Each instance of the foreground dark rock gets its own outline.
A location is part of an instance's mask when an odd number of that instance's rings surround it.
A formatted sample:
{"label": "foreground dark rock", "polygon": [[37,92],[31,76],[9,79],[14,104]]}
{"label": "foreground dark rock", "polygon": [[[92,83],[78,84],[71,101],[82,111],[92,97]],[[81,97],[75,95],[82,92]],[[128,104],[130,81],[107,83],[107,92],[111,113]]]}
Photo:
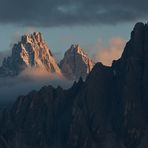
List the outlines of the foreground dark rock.
{"label": "foreground dark rock", "polygon": [[93,69],[87,77],[85,82],[81,79],[68,90],[64,90],[59,87],[56,89],[50,86],[44,87],[38,92],[34,91],[26,96],[19,97],[17,101],[9,111],[5,110],[1,115],[0,130],[0,147],[19,148],[87,148],[148,148],[148,69],[148,24],[138,23],[135,27],[131,34],[131,39],[127,44],[123,53],[120,59],[113,62],[112,67],[103,66],[100,62],[96,64]]}

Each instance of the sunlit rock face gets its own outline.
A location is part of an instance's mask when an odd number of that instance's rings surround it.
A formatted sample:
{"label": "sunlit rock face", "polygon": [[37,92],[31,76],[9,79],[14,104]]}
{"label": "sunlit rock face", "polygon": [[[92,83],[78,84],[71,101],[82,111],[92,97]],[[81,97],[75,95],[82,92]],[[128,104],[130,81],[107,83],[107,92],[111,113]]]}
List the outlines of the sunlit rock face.
{"label": "sunlit rock face", "polygon": [[77,80],[81,77],[85,79],[86,77],[92,69],[95,63],[94,63],[84,51],[79,45],[72,45],[66,52],[64,56],[63,60],[61,60],[60,65],[59,63],[62,72],[66,78],[71,79]]}
{"label": "sunlit rock face", "polygon": [[57,89],[50,86],[43,87],[40,91],[33,91],[27,95],[19,97],[11,109],[0,114],[0,140],[2,147],[17,148],[75,148],[148,148],[148,69],[148,57],[147,59],[148,51],[148,24],[137,23],[134,28],[131,34],[131,38],[127,44],[121,57],[119,60],[113,62],[112,66],[110,67],[105,66],[100,63],[95,64],[92,70],[88,75],[85,82],[81,78],[77,83],[75,82],[71,88],[66,91],[59,87]]}
{"label": "sunlit rock face", "polygon": [[13,76],[17,75],[26,68],[35,68],[39,69],[43,71],[46,71],[50,73],[61,73],[60,69],[57,64],[50,50],[44,40],[41,33],[39,32],[35,32],[32,34],[27,34],[22,36],[21,41],[14,45],[12,49],[12,55],[9,57],[4,59],[2,65],[2,66],[0,69],[0,76]]}
{"label": "sunlit rock face", "polygon": [[72,45],[66,52],[63,59],[60,63],[59,66],[57,63],[51,52],[43,38],[41,33],[39,32],[35,32],[32,34],[27,34],[22,36],[21,41],[14,45],[12,49],[12,55],[6,58],[5,57],[0,68],[0,76],[4,77],[7,76],[15,76],[19,74],[24,70],[27,68],[33,69],[38,69],[38,71],[53,73],[60,75],[64,75],[67,79],[72,80],[77,80],[81,77],[85,79],[86,77],[92,69],[94,65],[94,63],[79,45]]}

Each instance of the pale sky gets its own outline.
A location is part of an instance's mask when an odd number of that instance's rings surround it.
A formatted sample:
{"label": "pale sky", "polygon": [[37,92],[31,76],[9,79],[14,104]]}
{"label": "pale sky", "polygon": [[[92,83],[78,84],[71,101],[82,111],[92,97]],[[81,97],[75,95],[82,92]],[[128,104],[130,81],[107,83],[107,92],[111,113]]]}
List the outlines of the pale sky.
{"label": "pale sky", "polygon": [[94,53],[95,55],[95,51],[91,51],[92,47],[94,47],[94,46],[98,40],[101,40],[106,47],[110,39],[115,38],[121,38],[127,41],[130,37],[130,33],[133,28],[133,27],[136,22],[131,22],[133,23],[120,23],[116,25],[101,25],[77,26],[69,27],[71,26],[59,27],[44,27],[25,27],[14,25],[0,25],[0,51],[6,51],[11,50],[13,44],[19,41],[20,40],[20,36],[26,33],[32,33],[36,31],[42,32],[43,36],[49,47],[55,56],[61,59],[65,51],[69,48],[71,44],[80,44],[81,47],[92,57]]}

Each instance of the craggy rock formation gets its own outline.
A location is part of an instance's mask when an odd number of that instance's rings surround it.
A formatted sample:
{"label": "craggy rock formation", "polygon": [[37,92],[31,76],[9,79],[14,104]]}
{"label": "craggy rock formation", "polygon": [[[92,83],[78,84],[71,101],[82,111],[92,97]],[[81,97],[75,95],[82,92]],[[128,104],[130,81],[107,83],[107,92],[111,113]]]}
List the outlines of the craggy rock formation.
{"label": "craggy rock formation", "polygon": [[132,32],[130,41],[128,42],[120,59],[116,61],[114,61],[111,67],[105,66],[98,62],[87,77],[85,82],[81,79],[76,83],[68,90],[64,90],[60,87],[56,88],[49,86],[44,87],[39,91],[34,91],[25,96],[20,96],[11,109],[3,111],[0,118],[0,141],[2,141],[2,148],[7,146],[10,148],[75,148],[147,148],[148,146],[148,69],[148,24],[137,23]]}
{"label": "craggy rock formation", "polygon": [[4,58],[2,65],[0,68],[0,76],[6,77],[7,76],[16,76],[26,68],[37,68],[38,70],[45,71],[51,73],[55,73],[59,74],[61,73],[60,69],[47,45],[44,40],[41,33],[37,32],[32,33],[34,34],[27,34],[23,36],[22,37],[20,42],[16,44],[15,43],[12,50],[12,54],[10,57],[6,58]]}
{"label": "craggy rock formation", "polygon": [[84,80],[86,77],[90,72],[95,64],[94,63],[84,51],[79,45],[72,45],[65,53],[64,58],[61,60],[60,65],[59,63],[62,72],[66,78],[74,80],[78,80],[81,76]]}
{"label": "craggy rock formation", "polygon": [[35,32],[32,34],[27,34],[22,36],[21,41],[14,45],[12,49],[12,53],[10,57],[4,58],[2,65],[0,68],[0,77],[16,76],[18,75],[27,68],[31,70],[36,70],[36,69],[40,72],[46,72],[50,74],[53,73],[60,76],[63,74],[67,79],[72,80],[77,80],[81,77],[85,79],[86,77],[92,69],[94,65],[94,63],[83,50],[84,49],[81,49],[79,45],[72,45],[66,52],[63,59],[61,61],[59,65],[57,63],[50,50],[44,40],[41,33],[39,32]]}

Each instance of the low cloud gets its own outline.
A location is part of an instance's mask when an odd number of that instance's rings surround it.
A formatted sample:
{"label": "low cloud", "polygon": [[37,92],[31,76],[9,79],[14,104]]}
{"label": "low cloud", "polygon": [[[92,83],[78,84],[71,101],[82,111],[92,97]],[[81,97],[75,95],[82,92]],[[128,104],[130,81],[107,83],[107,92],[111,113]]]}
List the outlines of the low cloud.
{"label": "low cloud", "polygon": [[66,80],[64,77],[58,75],[58,76],[54,74],[50,74],[46,72],[35,69],[26,69],[18,76],[14,78],[0,78],[0,101],[7,101],[11,100],[12,101],[16,100],[16,98],[20,95],[24,95],[28,93],[33,90],[38,90],[42,87],[46,85],[51,85],[54,87],[60,86],[66,89],[70,87],[73,83],[74,82]]}
{"label": "low cloud", "polygon": [[126,41],[123,39],[119,37],[114,38],[110,39],[107,46],[105,47],[102,42],[102,41],[99,40],[94,46],[92,50],[95,50],[96,52],[94,57],[96,62],[101,62],[105,65],[111,66],[113,60],[115,60],[119,58],[120,58],[121,55],[124,49],[124,48]]}

